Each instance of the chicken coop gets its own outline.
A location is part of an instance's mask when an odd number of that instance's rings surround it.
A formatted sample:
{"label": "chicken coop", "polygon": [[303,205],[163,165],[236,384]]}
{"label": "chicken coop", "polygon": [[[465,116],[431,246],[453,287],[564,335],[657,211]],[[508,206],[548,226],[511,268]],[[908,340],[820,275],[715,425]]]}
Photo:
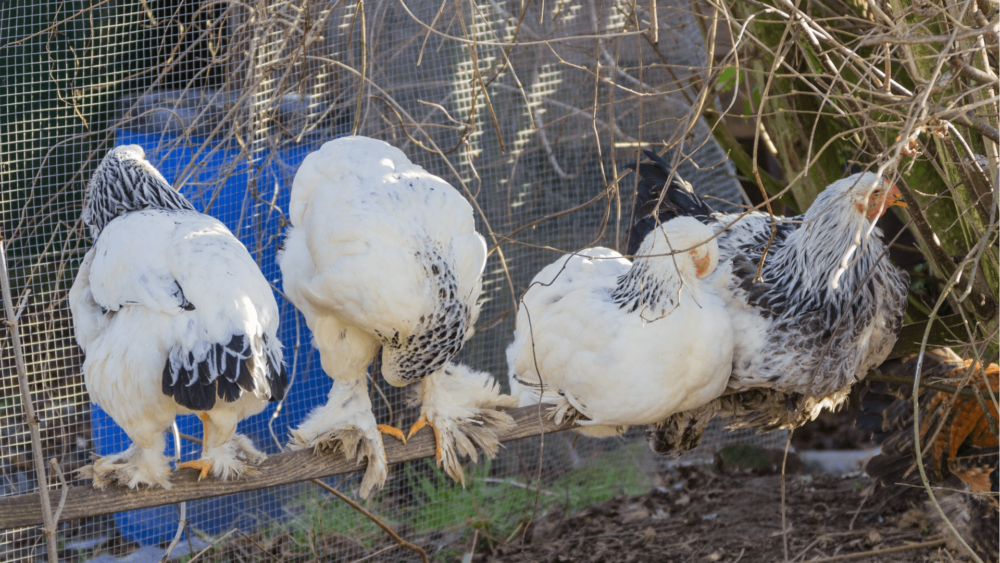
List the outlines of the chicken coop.
{"label": "chicken coop", "polygon": [[[365,0],[27,0],[0,4],[0,213],[13,321],[0,327],[0,496],[39,500],[40,485],[47,489],[48,523],[0,530],[0,554],[10,562],[55,560],[74,561],[249,560],[418,561],[422,555],[398,543],[363,513],[330,494],[330,488],[355,499],[360,472],[128,510],[61,516],[67,492],[91,486],[76,472],[99,456],[123,450],[130,439],[87,395],[67,296],[83,257],[94,242],[80,218],[87,182],[106,153],[115,147],[138,144],[167,181],[200,211],[222,221],[251,253],[277,297],[289,385],[286,397],[240,423],[239,430],[269,455],[285,451],[290,431],[325,400],[332,381],[323,371],[308,326],[284,294],[275,256],[289,224],[291,182],[305,156],[336,137],[364,134],[402,149],[411,161],[447,181],[473,204],[477,227],[488,247],[481,317],[458,359],[505,382],[518,301],[537,272],[559,257],[597,244],[625,252],[637,179],[629,171],[646,147],[662,153],[717,211],[737,211],[760,200],[749,191],[703,115],[725,113],[733,94],[702,100],[705,80],[741,39],[739,28],[723,32],[711,4],[692,0],[552,0],[548,2]],[[662,468],[710,463],[718,449],[739,443],[785,449],[787,433],[727,429],[714,421],[700,447],[678,458],[658,456],[647,447],[643,428],[633,428],[618,438],[592,439],[565,431],[506,442],[496,458],[467,465],[467,485],[454,484],[426,458],[392,464],[385,488],[360,505],[433,560],[452,561],[484,538],[513,538],[549,509],[574,513],[617,496],[645,493],[662,485],[649,476]],[[418,417],[402,389],[386,385],[373,365],[370,392],[378,422],[405,428]],[[198,458],[200,424],[195,416],[179,417],[167,434],[167,455],[179,462]],[[758,128],[732,126],[737,141],[753,137]],[[777,170],[776,158],[762,148],[762,169]],[[714,90],[729,90],[733,75],[725,73]]]}

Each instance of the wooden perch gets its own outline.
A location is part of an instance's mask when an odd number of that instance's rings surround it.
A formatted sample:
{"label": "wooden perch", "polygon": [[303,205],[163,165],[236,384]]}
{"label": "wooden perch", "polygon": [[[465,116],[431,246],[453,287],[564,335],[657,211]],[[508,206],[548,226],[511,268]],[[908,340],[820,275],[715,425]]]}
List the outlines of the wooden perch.
{"label": "wooden perch", "polygon": [[[365,469],[365,463],[358,464],[342,455],[317,455],[310,451],[295,451],[272,455],[262,464],[257,473],[238,480],[223,482],[210,479],[197,482],[197,470],[185,469],[172,474],[173,488],[169,491],[158,488],[134,491],[117,488],[100,491],[88,486],[70,487],[59,519],[66,520],[152,507],[226,495],[355,472]],[[39,493],[0,498],[0,530],[43,525]],[[545,417],[540,421],[538,407],[532,406],[509,411],[517,426],[510,432],[500,437],[505,442],[568,429],[572,424],[559,426]],[[394,439],[385,439],[385,446],[388,463],[394,464],[433,456],[435,449],[432,432],[425,428],[405,445]],[[919,322],[904,327],[889,358],[898,358],[917,352],[927,323]],[[929,347],[946,346],[963,331],[960,315],[939,318],[931,332]]]}
{"label": "wooden perch", "polygon": [[[257,472],[241,479],[223,482],[209,478],[198,483],[198,472],[193,469],[184,469],[171,474],[172,489],[168,491],[160,488],[136,491],[120,488],[109,488],[103,491],[87,486],[70,487],[60,517],[63,521],[226,495],[355,472],[365,469],[366,464],[347,459],[341,454],[315,454],[311,451],[295,451],[270,455]],[[0,498],[0,530],[42,525],[43,521],[38,493]],[[543,405],[541,417],[537,406],[524,407],[508,411],[516,424],[513,430],[501,436],[501,441],[505,442],[568,429],[572,424],[558,426],[544,415],[547,405]],[[421,430],[405,445],[392,438],[385,438],[385,449],[389,465],[434,456],[435,445],[431,428]]]}

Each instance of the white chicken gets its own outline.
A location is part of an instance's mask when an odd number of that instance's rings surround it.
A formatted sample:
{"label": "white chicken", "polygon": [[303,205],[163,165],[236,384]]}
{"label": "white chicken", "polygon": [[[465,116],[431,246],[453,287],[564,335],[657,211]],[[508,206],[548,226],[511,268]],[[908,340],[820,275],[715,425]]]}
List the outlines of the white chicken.
{"label": "white chicken", "polygon": [[200,470],[200,475],[226,479],[243,474],[265,458],[246,437],[235,433],[237,422],[263,410],[269,400],[282,399],[287,383],[277,331],[279,318],[274,294],[247,250],[220,221],[196,211],[145,158],[141,146],[121,146],[108,153],[88,183],[83,219],[96,243],[85,256],[69,296],[77,342],[85,352],[84,378],[91,400],[105,410],[133,441],[124,452],[99,458],[83,471],[99,489],[111,484],[134,488],[156,485],[170,489],[164,433],[178,415],[196,413],[204,424],[202,458],[179,465]]}
{"label": "white chicken", "polygon": [[[436,460],[453,479],[465,483],[459,454],[476,459],[475,442],[492,458],[499,446],[497,433],[512,426],[512,418],[496,409],[513,405],[514,399],[500,395],[500,388],[490,375],[450,362],[471,335],[478,313],[487,246],[475,229],[472,206],[447,183],[410,162],[400,150],[376,139],[346,137],[328,142],[305,158],[294,179],[290,207],[291,227],[278,258],[285,293],[306,318],[324,370],[334,381],[327,404],[313,411],[293,433],[291,447],[340,452],[369,463],[358,493],[365,498],[385,483],[387,468],[381,432],[404,440],[426,425],[433,428],[437,445]],[[400,430],[375,423],[368,391],[366,370],[382,346],[382,375],[393,386],[419,385],[416,399],[421,405],[421,416],[405,438]]]}
{"label": "white chicken", "polygon": [[515,338],[507,353],[512,395],[518,396],[522,405],[544,402],[556,404],[551,414],[559,424],[566,419],[575,420],[585,435],[601,437],[619,434],[629,426],[656,423],[677,412],[697,408],[718,397],[724,390],[731,372],[734,335],[730,318],[721,299],[702,280],[714,271],[720,254],[711,229],[692,218],[678,218],[648,232],[634,263],[608,248],[593,248],[561,258],[538,273],[523,298],[516,322]]}

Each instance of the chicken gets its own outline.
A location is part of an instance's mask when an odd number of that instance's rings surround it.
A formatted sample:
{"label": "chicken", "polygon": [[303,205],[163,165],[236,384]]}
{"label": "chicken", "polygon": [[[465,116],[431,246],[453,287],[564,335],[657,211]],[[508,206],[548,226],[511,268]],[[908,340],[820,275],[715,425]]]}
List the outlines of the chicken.
{"label": "chicken", "polygon": [[[994,561],[998,558],[998,494],[1000,490],[1000,443],[997,436],[997,399],[1000,395],[998,380],[1000,366],[991,363],[984,371],[970,361],[963,361],[947,348],[925,354],[921,374],[921,382],[946,385],[980,393],[980,398],[927,388],[922,389],[919,398],[919,429],[922,458],[928,481],[934,488],[938,503],[959,532],[974,551]],[[857,427],[874,432],[873,440],[881,446],[881,453],[870,460],[866,469],[871,477],[886,485],[921,485],[921,480],[916,461],[912,386],[873,381],[863,392]],[[914,355],[902,361],[883,365],[882,372],[912,380],[919,356]],[[935,518],[939,530],[947,537],[951,536],[935,508],[931,506],[924,511]]]}
{"label": "chicken", "polygon": [[669,165],[654,152],[645,151],[651,161],[639,165],[640,182],[635,205],[636,227],[630,235],[629,252],[634,253],[649,226],[679,216],[693,216],[718,233],[719,265],[707,279],[726,303],[736,336],[733,354],[733,367],[726,395],[695,410],[678,413],[656,425],[649,435],[652,448],[661,453],[678,453],[697,445],[709,421],[717,414],[727,417],[731,426],[766,430],[795,427],[816,417],[822,408],[834,408],[845,400],[853,384],[888,357],[902,324],[908,284],[907,275],[890,264],[880,231],[872,225],[890,206],[903,205],[898,190],[872,173],[856,174],[827,186],[804,215],[792,218],[776,217],[774,237],[758,280],[757,269],[772,232],[770,216],[766,213],[726,214],[714,212],[683,183],[675,182],[666,191],[663,203],[656,206],[670,172]]}
{"label": "chicken", "polygon": [[677,218],[651,231],[645,238],[634,263],[609,248],[591,248],[561,258],[537,274],[522,299],[516,322],[515,339],[507,351],[512,394],[519,397],[521,406],[543,402],[555,404],[550,414],[560,423],[567,419],[576,421],[584,435],[601,437],[619,434],[632,425],[644,425],[660,421],[676,412],[696,408],[718,397],[726,387],[732,364],[733,328],[723,302],[702,281],[713,272],[718,261],[718,246],[710,229],[693,218]]}
{"label": "chicken", "polygon": [[[306,157],[294,179],[290,207],[291,227],[278,258],[285,293],[307,319],[324,371],[334,380],[327,405],[314,410],[292,434],[291,447],[343,452],[350,458],[367,459],[368,465],[359,492],[363,498],[382,486],[388,473],[381,432],[404,439],[426,425],[434,430],[437,445],[436,460],[455,481],[465,482],[459,454],[476,459],[476,443],[492,458],[499,446],[497,434],[513,426],[512,418],[497,409],[513,405],[514,399],[501,395],[498,383],[489,375],[451,361],[475,330],[486,255],[485,240],[476,232],[471,205],[446,182],[411,163],[401,151],[381,141],[362,137],[343,137],[327,143]],[[381,346],[382,376],[393,386],[418,385],[415,400],[421,404],[420,417],[405,438],[398,429],[376,424],[368,394],[367,369]]]}
{"label": "chicken", "polygon": [[269,400],[281,400],[288,382],[277,333],[279,317],[277,304],[269,285],[246,249],[220,221],[196,211],[184,196],[175,191],[146,159],[140,146],[122,146],[108,152],[88,184],[82,220],[95,242],[84,258],[69,295],[76,339],[85,353],[84,378],[90,398],[113,418],[133,442],[124,452],[99,458],[84,471],[99,489],[111,484],[135,489],[142,485],[170,488],[164,433],[178,415],[197,413],[204,426],[202,458],[178,466],[199,469],[201,478],[211,475],[221,480],[241,476],[266,457],[246,437],[236,433],[237,422],[263,410]]}

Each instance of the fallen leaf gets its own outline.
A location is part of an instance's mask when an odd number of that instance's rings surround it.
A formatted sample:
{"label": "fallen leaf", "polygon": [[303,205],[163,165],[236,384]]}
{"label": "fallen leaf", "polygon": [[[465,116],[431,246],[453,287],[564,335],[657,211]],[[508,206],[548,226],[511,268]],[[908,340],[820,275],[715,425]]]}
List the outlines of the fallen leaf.
{"label": "fallen leaf", "polygon": [[630,511],[623,515],[622,521],[626,523],[644,519],[648,518],[650,514],[647,509],[641,508],[637,508]]}
{"label": "fallen leaf", "polygon": [[918,508],[912,508],[902,515],[897,522],[897,527],[904,529],[912,527],[917,527],[922,529],[928,527],[928,521],[925,512]]}
{"label": "fallen leaf", "polygon": [[656,530],[651,527],[647,527],[644,531],[639,541],[640,544],[644,546],[648,544],[654,540],[657,534]]}

